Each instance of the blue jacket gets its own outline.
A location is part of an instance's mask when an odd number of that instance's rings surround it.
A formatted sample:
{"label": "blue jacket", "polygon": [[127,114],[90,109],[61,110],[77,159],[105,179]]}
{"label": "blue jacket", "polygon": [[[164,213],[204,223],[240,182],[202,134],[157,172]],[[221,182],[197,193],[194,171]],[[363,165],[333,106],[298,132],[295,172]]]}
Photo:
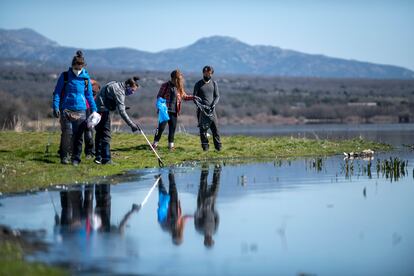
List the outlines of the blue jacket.
{"label": "blue jacket", "polygon": [[[53,108],[57,110],[62,110],[66,109],[74,111],[83,111],[87,109],[86,101],[88,101],[92,112],[97,111],[96,105],[93,97],[92,90],[92,85],[87,71],[84,67],[79,76],[77,76],[72,72],[72,68],[69,68],[68,73],[68,79],[63,96],[61,95],[64,84],[64,77],[63,72],[60,76],[56,85],[53,95]],[[89,80],[88,81],[88,86],[89,87],[85,88],[85,79]]]}

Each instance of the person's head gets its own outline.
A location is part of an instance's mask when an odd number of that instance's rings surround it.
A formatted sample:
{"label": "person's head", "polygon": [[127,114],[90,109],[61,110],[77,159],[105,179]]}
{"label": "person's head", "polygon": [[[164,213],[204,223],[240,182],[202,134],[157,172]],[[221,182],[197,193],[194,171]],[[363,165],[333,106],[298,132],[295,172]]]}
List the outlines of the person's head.
{"label": "person's head", "polygon": [[212,66],[207,65],[205,66],[204,66],[202,70],[203,76],[204,81],[208,82],[211,78],[214,73],[214,70]]}
{"label": "person's head", "polygon": [[84,53],[80,50],[78,50],[72,60],[72,70],[74,73],[74,74],[78,76],[80,74],[82,70],[86,65],[85,60],[83,54]]}
{"label": "person's head", "polygon": [[100,91],[101,87],[99,82],[93,79],[91,79],[91,83],[92,87],[93,96],[97,96],[95,95]]}
{"label": "person's head", "polygon": [[170,75],[171,77],[171,81],[177,89],[177,90],[181,97],[184,93],[184,79],[183,75],[179,69],[175,69],[177,70],[172,71]]}
{"label": "person's head", "polygon": [[215,242],[214,241],[211,235],[207,235],[207,233],[204,237],[204,243],[205,247],[210,248],[212,248],[213,247]]}
{"label": "person's head", "polygon": [[140,87],[138,81],[140,78],[137,76],[133,76],[135,77],[130,78],[125,81],[125,94],[128,96],[134,94],[136,90]]}

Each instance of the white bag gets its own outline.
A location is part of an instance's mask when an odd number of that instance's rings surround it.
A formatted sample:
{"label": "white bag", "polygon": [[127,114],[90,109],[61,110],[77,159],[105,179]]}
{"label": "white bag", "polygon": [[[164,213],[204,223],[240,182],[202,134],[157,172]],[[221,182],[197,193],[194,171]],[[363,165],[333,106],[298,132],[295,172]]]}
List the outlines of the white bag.
{"label": "white bag", "polygon": [[101,119],[101,115],[96,112],[93,112],[87,119],[87,126],[90,130],[91,129],[97,125],[100,121]]}

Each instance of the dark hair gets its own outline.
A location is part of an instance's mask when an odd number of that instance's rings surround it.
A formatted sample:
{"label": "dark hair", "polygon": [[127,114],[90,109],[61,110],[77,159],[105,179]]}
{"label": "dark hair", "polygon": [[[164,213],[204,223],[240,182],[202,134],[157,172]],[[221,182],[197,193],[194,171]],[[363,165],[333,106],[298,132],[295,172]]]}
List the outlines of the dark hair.
{"label": "dark hair", "polygon": [[77,65],[86,66],[85,60],[83,56],[83,52],[80,50],[78,50],[72,60],[72,66],[73,66]]}
{"label": "dark hair", "polygon": [[203,67],[202,71],[203,73],[207,71],[211,72],[211,74],[214,74],[214,70],[212,66],[208,65],[207,65]]}
{"label": "dark hair", "polygon": [[135,77],[130,78],[125,81],[125,85],[129,87],[134,87],[134,86],[138,87],[140,86],[138,82],[137,82],[140,78],[137,76],[133,76]]}

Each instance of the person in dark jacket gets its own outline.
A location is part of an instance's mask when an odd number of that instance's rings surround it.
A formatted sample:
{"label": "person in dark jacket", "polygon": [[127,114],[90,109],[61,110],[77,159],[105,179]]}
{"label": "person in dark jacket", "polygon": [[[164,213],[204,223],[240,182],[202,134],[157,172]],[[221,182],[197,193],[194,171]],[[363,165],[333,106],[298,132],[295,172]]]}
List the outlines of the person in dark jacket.
{"label": "person in dark jacket", "polygon": [[111,127],[110,112],[117,109],[122,119],[126,122],[133,132],[139,130],[139,127],[130,118],[126,112],[125,101],[125,97],[134,94],[139,87],[138,81],[140,77],[134,77],[122,82],[112,81],[103,86],[97,96],[95,101],[97,106],[98,112],[101,116],[101,120],[95,128],[96,133],[95,136],[95,146],[96,156],[94,162],[98,164],[112,164],[110,151],[111,131]]}
{"label": "person in dark jacket", "polygon": [[81,158],[83,139],[83,134],[86,127],[86,119],[87,101],[90,105],[90,108],[93,113],[97,110],[92,93],[92,87],[89,75],[85,68],[86,64],[83,55],[82,51],[77,51],[76,56],[73,57],[72,64],[68,71],[62,73],[59,78],[53,94],[53,113],[56,118],[60,118],[62,132],[61,139],[60,157],[62,164],[69,164],[69,157],[73,165],[77,166],[81,162]]}
{"label": "person in dark jacket", "polygon": [[170,73],[171,80],[162,84],[158,93],[157,98],[165,98],[168,110],[169,120],[163,122],[158,125],[155,135],[153,145],[156,149],[167,124],[167,122],[169,127],[168,142],[168,148],[173,151],[174,147],[174,140],[175,132],[177,124],[177,119],[180,113],[182,100],[188,101],[190,100],[194,100],[195,97],[192,95],[186,95],[184,88],[184,79],[183,74],[177,69]]}
{"label": "person in dark jacket", "polygon": [[197,114],[198,124],[200,131],[200,137],[202,149],[206,152],[209,148],[209,142],[207,136],[207,132],[209,128],[212,132],[214,145],[216,150],[219,151],[221,150],[222,146],[218,129],[218,125],[217,116],[215,108],[219,100],[219,91],[218,86],[216,81],[212,80],[212,76],[215,72],[211,66],[205,66],[202,71],[203,73],[203,79],[199,80],[195,85],[193,95],[197,97]]}

